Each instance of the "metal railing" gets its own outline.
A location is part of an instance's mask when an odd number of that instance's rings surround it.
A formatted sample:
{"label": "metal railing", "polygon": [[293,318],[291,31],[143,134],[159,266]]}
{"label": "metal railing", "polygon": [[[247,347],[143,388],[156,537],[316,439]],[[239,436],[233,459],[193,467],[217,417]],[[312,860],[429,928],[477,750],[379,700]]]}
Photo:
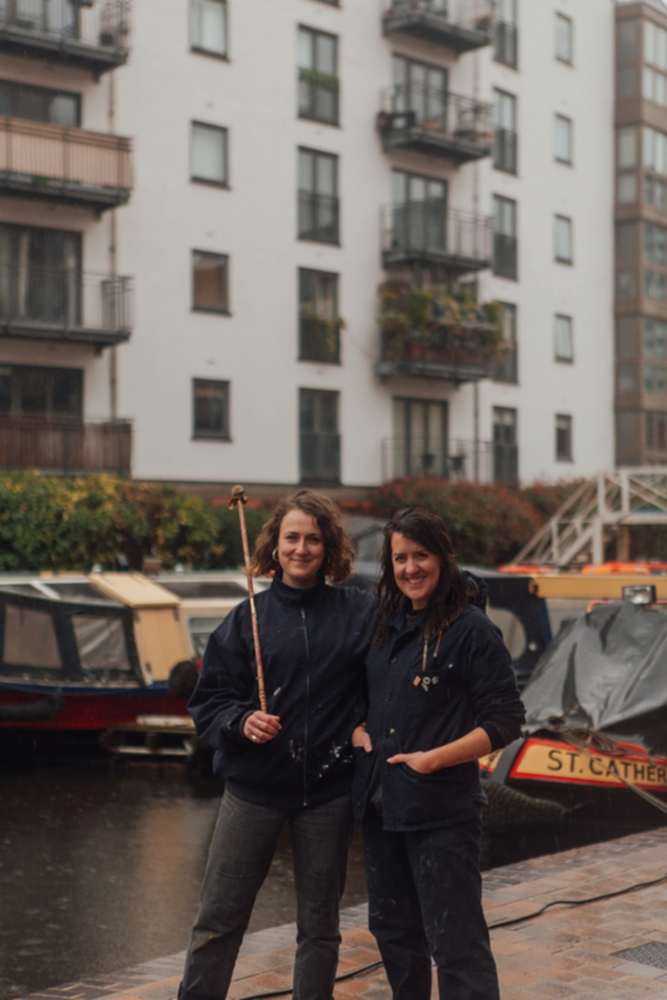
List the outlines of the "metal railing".
{"label": "metal railing", "polygon": [[517,174],[518,162],[518,137],[516,131],[503,128],[496,128],[493,139],[493,158],[494,168],[513,174]]}
{"label": "metal railing", "polygon": [[493,22],[494,0],[384,0],[384,17],[411,15],[410,14],[428,15],[440,18],[445,22],[467,30],[485,32],[489,32]]}
{"label": "metal railing", "polygon": [[339,79],[335,76],[300,67],[298,72],[299,116],[330,124],[337,124],[339,120]]}
{"label": "metal railing", "polygon": [[442,200],[411,202],[386,206],[383,212],[383,225],[382,242],[383,252],[389,257],[423,253],[452,258],[457,257],[483,267],[490,263],[492,252],[492,221],[490,217],[448,209]]}
{"label": "metal railing", "polygon": [[83,423],[72,418],[49,416],[25,416],[3,415],[0,425],[0,469],[36,469],[65,474],[106,471],[129,474],[131,470],[132,428],[130,421],[104,421]]}
{"label": "metal railing", "polygon": [[328,243],[339,243],[339,198],[334,196],[300,190],[298,196],[298,238]]}
{"label": "metal railing", "polygon": [[300,472],[301,480],[305,482],[328,482],[335,483],[340,481],[340,445],[341,439],[339,434],[330,432],[302,432],[300,434]]}
{"label": "metal railing", "polygon": [[340,363],[340,340],[339,325],[336,319],[320,318],[309,316],[299,316],[299,359],[303,360],[327,363]]}
{"label": "metal railing", "polygon": [[130,0],[109,0],[85,6],[75,0],[0,0],[0,31],[6,30],[20,34],[38,36],[65,43],[70,42],[120,52],[126,55],[128,50],[130,25]]}
{"label": "metal railing", "polygon": [[467,481],[487,484],[495,482],[495,471],[505,471],[504,466],[506,459],[504,448],[485,440],[453,439],[446,442],[435,444],[423,438],[388,438],[381,441],[382,472],[383,482],[407,476],[420,477],[440,477],[455,481]]}
{"label": "metal railing", "polygon": [[0,185],[24,180],[34,191],[67,190],[71,196],[80,195],[82,199],[94,198],[95,192],[108,199],[126,200],[132,187],[131,143],[129,139],[109,134],[8,117],[0,117]]}
{"label": "metal railing", "polygon": [[399,84],[386,89],[382,96],[382,110],[377,120],[380,131],[398,132],[418,128],[423,129],[451,140],[471,144],[491,146],[493,135],[491,104],[431,87]]}
{"label": "metal railing", "polygon": [[512,279],[516,279],[518,275],[518,241],[516,237],[510,236],[495,232],[494,236],[493,269],[495,275]]}
{"label": "metal railing", "polygon": [[128,333],[132,326],[131,305],[131,279],[127,277],[103,275],[82,272],[77,269],[48,270],[16,266],[0,267],[0,325],[28,328],[40,328],[70,333],[81,331],[97,331],[113,334]]}

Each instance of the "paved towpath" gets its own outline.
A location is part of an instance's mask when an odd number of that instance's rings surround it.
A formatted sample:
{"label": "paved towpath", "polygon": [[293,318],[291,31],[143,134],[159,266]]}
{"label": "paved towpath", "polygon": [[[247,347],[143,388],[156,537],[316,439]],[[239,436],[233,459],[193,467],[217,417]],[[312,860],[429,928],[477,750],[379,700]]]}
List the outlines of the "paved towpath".
{"label": "paved towpath", "polygon": [[[609,899],[576,906],[554,906],[535,919],[492,931],[493,946],[500,973],[503,1000],[667,1000],[667,826],[656,830],[503,867],[484,873],[485,908],[490,925],[535,912],[550,902],[566,898],[579,900],[665,877],[661,882]],[[183,953],[152,961],[113,976],[96,977],[31,995],[30,1000],[174,1000],[182,966]],[[244,943],[228,1000],[238,1000],[289,987],[295,929],[293,924],[249,934]],[[343,912],[343,941],[339,970],[342,974],[379,958],[366,926],[366,907],[361,905]],[[336,1000],[391,1000],[382,969],[369,975],[339,983],[335,993]]]}

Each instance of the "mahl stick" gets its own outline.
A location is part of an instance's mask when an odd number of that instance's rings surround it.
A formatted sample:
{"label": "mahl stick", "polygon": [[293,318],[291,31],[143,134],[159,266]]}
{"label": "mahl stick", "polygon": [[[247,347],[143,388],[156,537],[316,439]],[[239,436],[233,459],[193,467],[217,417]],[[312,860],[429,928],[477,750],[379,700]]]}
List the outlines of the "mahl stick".
{"label": "mahl stick", "polygon": [[248,592],[251,617],[252,632],[256,666],[258,694],[261,711],[267,713],[267,702],[264,675],[257,616],[254,595],[254,591],[244,507],[248,499],[244,487],[240,485],[234,485],[228,505],[232,510],[235,506],[238,510]]}

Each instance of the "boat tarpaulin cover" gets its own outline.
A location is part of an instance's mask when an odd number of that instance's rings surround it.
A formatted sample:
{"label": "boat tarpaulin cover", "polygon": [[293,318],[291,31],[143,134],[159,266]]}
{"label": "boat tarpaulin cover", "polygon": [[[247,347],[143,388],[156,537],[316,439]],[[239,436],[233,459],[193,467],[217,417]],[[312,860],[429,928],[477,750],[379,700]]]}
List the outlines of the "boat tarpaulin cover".
{"label": "boat tarpaulin cover", "polygon": [[639,743],[651,753],[667,754],[667,613],[659,608],[616,603],[594,607],[585,615],[563,626],[540,660],[522,695],[526,709],[526,728],[530,733],[564,727],[604,732]]}

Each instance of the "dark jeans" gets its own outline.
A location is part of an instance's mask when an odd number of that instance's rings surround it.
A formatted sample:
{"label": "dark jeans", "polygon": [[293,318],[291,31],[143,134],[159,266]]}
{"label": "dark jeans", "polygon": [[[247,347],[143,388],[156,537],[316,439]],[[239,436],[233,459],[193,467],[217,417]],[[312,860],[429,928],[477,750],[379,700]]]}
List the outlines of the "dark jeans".
{"label": "dark jeans", "polygon": [[488,931],[481,905],[481,879],[479,867],[480,826],[478,820],[451,827],[401,833],[383,832],[378,812],[370,807],[364,819],[364,842],[369,898],[369,926],[377,941],[395,1000],[429,1000],[431,993],[431,956],[436,962],[440,1000],[500,1000],[495,963],[490,948]]}
{"label": "dark jeans", "polygon": [[292,845],[297,905],[297,945],[294,969],[294,1000],[331,1000],[340,944],[339,904],[344,888],[348,847],[351,828],[351,808],[348,796],[317,806],[290,813],[241,800],[227,790],[224,794],[211,844],[203,882],[200,908],[194,925],[178,1000],[225,1000],[236,960],[256,896],[267,874],[284,822],[289,824]]}

